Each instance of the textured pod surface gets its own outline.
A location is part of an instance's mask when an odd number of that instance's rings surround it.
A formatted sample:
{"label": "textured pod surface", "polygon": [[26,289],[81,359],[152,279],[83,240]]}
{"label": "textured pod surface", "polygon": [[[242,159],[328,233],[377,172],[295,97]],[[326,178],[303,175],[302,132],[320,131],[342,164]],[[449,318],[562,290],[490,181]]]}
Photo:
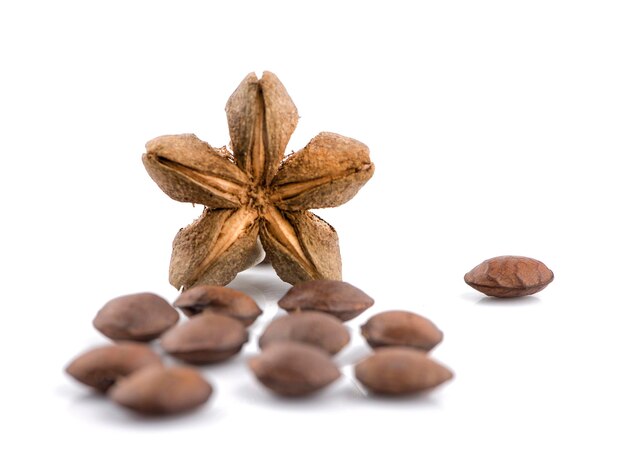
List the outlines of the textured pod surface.
{"label": "textured pod surface", "polygon": [[279,207],[291,210],[303,210],[338,206],[350,200],[371,177],[374,171],[374,164],[370,161],[368,147],[356,140],[333,133],[325,132],[315,137],[305,148],[297,152],[284,161],[273,183],[272,199]]}
{"label": "textured pod surface", "polygon": [[237,273],[253,265],[260,253],[257,243],[258,235],[258,224],[255,212],[246,207],[235,210],[229,209],[212,210],[205,208],[201,216],[191,224],[178,232],[173,242],[169,273],[169,282],[178,289],[187,289],[197,285],[225,285],[234,279]]}
{"label": "textured pod surface", "polygon": [[235,318],[247,326],[251,325],[262,312],[252,297],[240,291],[226,287],[211,285],[199,285],[183,292],[174,303],[174,306],[181,309],[187,316],[195,316],[207,310],[214,314],[218,314]]}
{"label": "textured pod surface", "polygon": [[319,134],[302,150],[285,156],[284,152],[298,121],[298,112],[284,86],[274,74],[266,71],[260,79],[253,73],[247,75],[228,100],[226,107],[232,154],[225,148],[214,148],[191,134],[161,136],[147,143],[143,161],[148,174],[165,193],[175,200],[203,204],[206,210],[198,220],[180,231],[174,240],[170,268],[170,283],[177,288],[190,288],[201,284],[226,285],[240,272],[254,263],[260,253],[257,246],[258,236],[278,276],[292,285],[307,280],[341,280],[341,259],[337,234],[332,226],[308,211],[313,208],[334,207],[349,201],[374,174],[374,165],[370,160],[368,146],[356,140],[328,132]]}
{"label": "textured pod surface", "polygon": [[210,208],[237,208],[246,197],[242,187],[248,177],[232,162],[231,157],[225,149],[215,149],[192,134],[162,136],[154,139],[146,144],[146,152],[142,159],[147,172],[162,190],[174,200],[203,204]]}
{"label": "textured pod surface", "polygon": [[109,396],[115,402],[125,407],[140,413],[149,415],[172,414],[183,412],[196,408],[206,402],[210,397],[213,391],[212,387],[195,369],[188,367],[176,367],[148,366],[117,382],[115,386],[109,390]]}
{"label": "textured pod surface", "polygon": [[130,342],[121,342],[116,344],[98,347],[90,350],[76,357],[66,368],[66,372],[78,381],[102,392],[107,391],[119,378],[124,377],[142,368],[152,364],[160,365],[161,361],[158,355],[145,344]]}
{"label": "textured pod surface", "polygon": [[506,298],[517,297],[534,294],[544,289],[554,278],[554,273],[539,261],[528,257],[516,256],[500,256],[486,260],[467,273],[464,278],[465,282],[473,288],[489,296]]}
{"label": "textured pod surface", "polygon": [[314,346],[292,342],[283,342],[270,345],[258,356],[249,361],[249,366],[259,381],[268,388],[279,395],[290,396],[302,396],[311,394],[328,385],[340,377],[340,372],[326,352]]}
{"label": "textured pod surface", "polygon": [[333,227],[321,218],[308,211],[282,212],[272,207],[265,214],[260,227],[260,233],[261,241],[278,276],[283,280],[289,283],[294,284],[313,279],[326,279],[341,280],[341,261],[338,237]]}
{"label": "textured pod surface", "polygon": [[278,342],[293,341],[313,345],[322,349],[331,355],[337,354],[349,341],[350,337],[348,330],[337,318],[321,312],[303,311],[290,315],[282,316],[274,319],[267,327],[259,340],[259,348],[264,349],[273,344]]}
{"label": "textured pod surface", "polygon": [[188,321],[166,332],[161,339],[161,346],[170,355],[190,363],[199,364],[218,362],[225,360],[239,352],[248,339],[248,334],[243,324],[236,320],[227,316],[211,314],[202,314],[192,318]]}
{"label": "textured pod surface", "polygon": [[405,347],[387,347],[378,349],[369,357],[357,364],[355,368],[355,376],[367,389],[373,393],[389,395],[403,395],[416,393],[433,388],[453,378],[453,373],[446,367],[429,358],[425,352]]}
{"label": "textured pod surface", "polygon": [[374,348],[388,346],[405,346],[429,351],[442,341],[443,334],[432,321],[420,315],[411,312],[395,310],[383,312],[373,316],[361,327],[361,332],[368,344]]}
{"label": "textured pod surface", "polygon": [[302,310],[311,310],[320,311],[331,314],[342,321],[347,321],[354,318],[373,305],[374,300],[362,291],[349,283],[335,280],[312,280],[295,285],[279,300],[278,305],[287,311]]}
{"label": "textured pod surface", "polygon": [[107,337],[116,340],[150,341],[159,337],[162,333],[176,324],[179,319],[179,314],[164,298],[152,293],[137,293],[114,298],[105,304],[99,311],[93,321],[94,327]]}

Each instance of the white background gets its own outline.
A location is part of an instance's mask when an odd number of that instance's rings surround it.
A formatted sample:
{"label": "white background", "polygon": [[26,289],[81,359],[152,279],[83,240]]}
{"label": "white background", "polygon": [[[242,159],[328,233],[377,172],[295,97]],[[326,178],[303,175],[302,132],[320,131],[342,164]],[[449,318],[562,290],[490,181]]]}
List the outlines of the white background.
{"label": "white background", "polygon": [[[0,9],[0,83],[2,355],[0,470],[418,470],[545,471],[564,470],[625,471],[626,422],[624,273],[626,269],[623,160],[626,155],[626,5],[621,1],[498,1],[340,2],[294,2],[2,2]],[[169,200],[148,177],[140,161],[145,141],[163,134],[192,132],[218,147],[229,142],[223,105],[247,72],[275,71],[291,94],[302,118],[287,150],[298,150],[320,131],[334,131],[367,143],[377,170],[374,177],[352,201],[340,208],[319,211],[340,233],[345,279],[374,296],[377,305],[350,324],[354,344],[338,358],[346,377],[319,396],[303,401],[278,400],[257,385],[244,364],[255,351],[255,336],[276,313],[275,302],[288,288],[269,271],[253,271],[237,278],[234,285],[254,295],[266,311],[253,330],[253,342],[231,363],[201,369],[217,388],[209,405],[193,414],[164,420],[138,419],[77,385],[62,372],[66,364],[81,351],[106,340],[91,327],[92,318],[106,300],[125,293],[151,290],[173,301],[177,294],[167,281],[171,241],[177,230],[192,221],[202,209]],[[369,315],[390,308],[410,309],[429,317],[445,331],[445,340],[432,354],[455,371],[456,379],[427,397],[391,401],[364,397],[351,381],[351,363],[366,354],[357,329]],[[556,274],[555,282],[539,295],[516,301],[488,300],[464,284],[463,274],[488,257],[515,253],[543,260]]]}

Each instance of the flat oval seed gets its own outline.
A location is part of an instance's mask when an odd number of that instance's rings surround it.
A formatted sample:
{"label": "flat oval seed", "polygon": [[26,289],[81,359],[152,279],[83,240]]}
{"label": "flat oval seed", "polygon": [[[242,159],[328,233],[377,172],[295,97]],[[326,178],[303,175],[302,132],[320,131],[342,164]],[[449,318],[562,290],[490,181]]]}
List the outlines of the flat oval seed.
{"label": "flat oval seed", "polygon": [[115,402],[125,407],[140,413],[153,415],[178,413],[193,409],[206,402],[213,392],[213,388],[196,370],[189,367],[174,367],[150,366],[137,371],[131,375],[117,382],[115,386],[109,390],[109,396]]}
{"label": "flat oval seed", "polygon": [[333,355],[340,351],[350,340],[349,332],[343,324],[336,318],[326,313],[311,311],[304,311],[276,318],[269,324],[259,340],[259,347],[263,349],[272,344],[278,342],[290,341],[299,342],[316,346]]}
{"label": "flat oval seed", "polygon": [[76,357],[66,368],[66,372],[78,381],[102,392],[107,391],[119,378],[129,375],[137,370],[152,364],[160,365],[161,361],[158,355],[145,344],[130,342],[121,342],[116,344],[94,348]]}
{"label": "flat oval seed", "polygon": [[429,358],[425,352],[403,347],[387,347],[378,349],[369,357],[357,364],[355,368],[355,376],[370,392],[378,394],[393,395],[403,395],[416,393],[433,388],[453,378],[453,373],[446,367]]}
{"label": "flat oval seed", "polygon": [[346,282],[330,280],[312,280],[295,285],[279,300],[278,305],[287,311],[302,310],[313,310],[326,312],[338,318],[342,321],[347,321],[354,318],[373,305],[374,300],[361,290]]}
{"label": "flat oval seed", "polygon": [[238,353],[248,339],[248,334],[243,324],[230,317],[211,314],[204,314],[195,316],[184,323],[173,328],[164,334],[160,341],[163,348],[170,355],[190,363],[200,364],[220,362]]}
{"label": "flat oval seed", "polygon": [[148,293],[137,293],[112,299],[103,306],[97,314],[93,322],[94,327],[107,337],[116,340],[150,341],[157,338],[165,331],[177,323],[179,319],[179,314],[166,300],[156,294]]}
{"label": "flat oval seed", "polygon": [[328,385],[340,377],[340,372],[326,352],[314,346],[292,342],[282,342],[269,345],[259,356],[249,360],[249,367],[260,382],[275,393],[285,396],[302,396],[311,394]]}
{"label": "flat oval seed", "polygon": [[443,334],[432,321],[420,315],[411,312],[398,310],[383,312],[373,316],[361,327],[361,332],[368,344],[374,348],[388,346],[404,346],[429,351],[442,341]]}
{"label": "flat oval seed", "polygon": [[554,278],[554,273],[541,262],[531,258],[519,256],[500,256],[486,260],[467,273],[464,278],[465,282],[473,288],[489,296],[508,298],[530,295],[543,290]]}
{"label": "flat oval seed", "polygon": [[241,322],[246,326],[251,325],[258,317],[263,312],[253,299],[243,292],[226,287],[207,285],[198,285],[183,292],[174,303],[174,306],[178,307],[188,316],[195,316],[208,310],[210,313],[233,317]]}

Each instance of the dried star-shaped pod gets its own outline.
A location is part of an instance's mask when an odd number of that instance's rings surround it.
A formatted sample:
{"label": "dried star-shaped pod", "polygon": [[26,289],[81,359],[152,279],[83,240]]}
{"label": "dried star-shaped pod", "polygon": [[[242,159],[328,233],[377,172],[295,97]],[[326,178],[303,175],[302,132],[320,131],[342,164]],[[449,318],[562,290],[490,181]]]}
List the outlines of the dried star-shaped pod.
{"label": "dried star-shaped pod", "polygon": [[192,134],[159,137],[147,143],[143,161],[148,173],[161,189],[174,200],[202,204],[205,208],[201,217],[178,233],[174,240],[170,269],[170,282],[177,288],[187,288],[200,284],[224,285],[257,260],[259,239],[279,277],[290,284],[315,279],[341,279],[341,262],[337,234],[331,225],[307,210],[314,208],[334,207],[349,201],[373,174],[374,166],[370,161],[368,147],[355,140],[328,132],[320,133],[305,148],[284,158],[284,152],[298,119],[297,110],[282,84],[274,74],[266,71],[260,80],[252,73],[245,78],[227,102],[226,109],[231,140],[232,155],[226,148],[215,149]]}

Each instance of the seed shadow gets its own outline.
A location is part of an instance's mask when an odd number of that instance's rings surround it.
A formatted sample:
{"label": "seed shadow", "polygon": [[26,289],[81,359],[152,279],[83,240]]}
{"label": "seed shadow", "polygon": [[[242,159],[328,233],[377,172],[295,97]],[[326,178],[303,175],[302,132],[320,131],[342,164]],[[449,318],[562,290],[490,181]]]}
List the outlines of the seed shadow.
{"label": "seed shadow", "polygon": [[441,408],[440,396],[437,388],[414,394],[395,396],[370,393],[355,379],[351,376],[344,374],[342,380],[326,388],[321,391],[305,397],[282,397],[271,392],[254,379],[241,385],[235,393],[244,397],[246,401],[255,403],[268,408],[318,411],[320,409],[344,409],[350,406],[356,407],[378,405],[393,408],[405,409],[407,406],[429,408]]}
{"label": "seed shadow", "polygon": [[156,425],[170,426],[171,425],[188,424],[202,422],[209,418],[214,422],[216,417],[220,416],[220,412],[213,408],[211,404],[212,400],[193,409],[178,413],[165,415],[156,415],[142,414],[127,410],[114,404],[111,405],[118,410],[112,415],[110,411],[106,415],[102,415],[108,422],[126,426],[130,426],[144,428],[152,428]]}
{"label": "seed shadow", "polygon": [[246,401],[246,403],[254,403],[265,407],[284,410],[288,409],[296,411],[316,411],[329,408],[345,407],[343,400],[349,394],[345,392],[353,388],[348,382],[340,380],[320,390],[309,395],[298,397],[281,396],[271,391],[264,386],[250,373],[249,377],[232,392]]}
{"label": "seed shadow", "polygon": [[178,413],[162,415],[156,415],[142,414],[123,407],[112,401],[107,394],[76,382],[60,384],[55,388],[56,393],[65,398],[68,411],[73,412],[84,418],[89,418],[100,423],[128,427],[152,427],[159,424],[165,425],[182,423],[189,424],[204,421],[208,415],[212,418],[223,416],[223,412],[215,411],[212,404],[216,396],[215,390],[208,402],[190,410]]}
{"label": "seed shadow", "polygon": [[476,301],[476,305],[490,306],[526,306],[539,304],[542,300],[540,298],[532,296],[525,296],[521,297],[509,298],[487,297],[483,297]]}
{"label": "seed shadow", "polygon": [[109,401],[105,393],[100,392],[92,389],[86,386],[87,390],[77,394],[71,395],[70,402],[75,405],[82,407],[84,405],[99,405],[107,403]]}
{"label": "seed shadow", "polygon": [[126,427],[153,427],[157,425],[166,425],[188,423],[203,421],[208,417],[217,417],[221,414],[212,407],[213,397],[206,403],[190,410],[178,413],[165,415],[151,415],[138,413],[118,405],[109,399],[106,394],[94,391],[87,391],[73,397],[70,401],[69,409],[79,411],[83,417],[89,415],[101,422]]}
{"label": "seed shadow", "polygon": [[397,396],[378,394],[367,392],[364,388],[359,385],[359,390],[354,389],[345,392],[349,400],[360,403],[376,404],[394,407],[404,408],[407,405],[417,405],[425,407],[441,407],[439,396],[435,389],[414,394],[402,395]]}

